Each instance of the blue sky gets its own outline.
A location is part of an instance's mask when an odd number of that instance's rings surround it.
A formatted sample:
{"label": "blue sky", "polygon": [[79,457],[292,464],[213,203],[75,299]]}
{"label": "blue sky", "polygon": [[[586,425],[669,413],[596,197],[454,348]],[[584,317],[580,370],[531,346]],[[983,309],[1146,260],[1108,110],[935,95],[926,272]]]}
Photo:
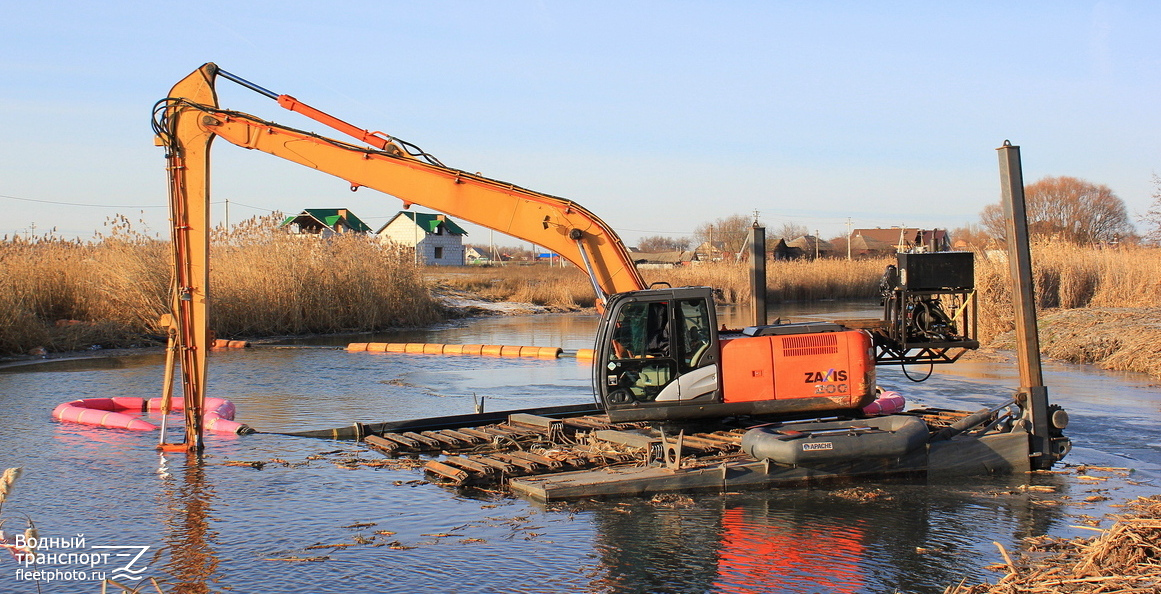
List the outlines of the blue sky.
{"label": "blue sky", "polygon": [[[280,93],[291,95],[351,122],[414,142],[449,165],[578,201],[609,222],[631,244],[647,234],[688,234],[703,221],[757,210],[768,227],[797,223],[828,237],[844,234],[848,217],[856,227],[906,225],[949,228],[976,221],[981,208],[999,197],[996,149],[1007,138],[1022,148],[1025,180],[1067,174],[1110,186],[1136,215],[1147,210],[1161,164],[1161,2],[423,2],[171,2],[5,2],[0,29],[0,203],[5,213],[0,234],[56,231],[87,238],[116,212],[163,232],[166,228],[164,160],[149,128],[150,107],[178,80],[207,61]],[[367,190],[352,194],[341,180],[220,142],[215,144],[213,200],[219,221],[229,198],[231,221],[274,210],[348,207],[375,228],[400,209],[399,200]],[[305,124],[260,96],[221,80],[220,104],[291,125]],[[486,232],[469,226],[470,240],[486,241]]]}

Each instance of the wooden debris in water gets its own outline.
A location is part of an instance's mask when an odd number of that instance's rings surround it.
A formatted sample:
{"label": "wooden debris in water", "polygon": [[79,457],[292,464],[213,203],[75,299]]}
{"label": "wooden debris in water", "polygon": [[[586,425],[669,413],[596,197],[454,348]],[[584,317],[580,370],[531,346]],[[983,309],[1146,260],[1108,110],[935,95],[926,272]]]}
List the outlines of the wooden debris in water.
{"label": "wooden debris in water", "polygon": [[375,522],[358,522],[345,526],[341,526],[341,528],[348,529],[354,529],[370,527],[376,526],[378,524]]}
{"label": "wooden debris in water", "polygon": [[261,470],[267,463],[263,461],[228,461],[223,464],[227,466],[250,467]]}
{"label": "wooden debris in water", "polygon": [[680,493],[657,493],[648,501],[652,504],[659,507],[686,507],[694,505],[695,501],[691,496]]}
{"label": "wooden debris in water", "polygon": [[334,543],[330,544],[319,544],[311,545],[304,548],[307,550],[330,549],[339,549],[351,547],[356,545],[356,543]]}
{"label": "wooden debris in water", "polygon": [[877,500],[889,501],[893,499],[884,489],[875,488],[853,487],[855,488],[842,489],[831,492],[834,496],[852,501],[863,502]]}
{"label": "wooden debris in water", "polygon": [[1043,593],[1084,594],[1101,592],[1136,593],[1153,593],[1161,591],[1161,494],[1137,499],[1126,506],[1131,512],[1117,517],[1114,525],[1099,536],[1089,539],[1065,539],[1049,537],[1040,537],[1024,540],[1028,550],[1015,563],[1001,547],[1006,563],[1003,567],[1008,572],[997,584],[957,585],[945,589],[944,594],[1039,594]]}

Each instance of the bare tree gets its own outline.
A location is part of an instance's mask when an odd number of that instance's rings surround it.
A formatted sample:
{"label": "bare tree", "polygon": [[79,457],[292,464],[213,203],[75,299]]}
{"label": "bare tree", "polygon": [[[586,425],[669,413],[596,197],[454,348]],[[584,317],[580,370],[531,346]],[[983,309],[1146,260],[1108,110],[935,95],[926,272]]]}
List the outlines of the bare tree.
{"label": "bare tree", "polygon": [[694,233],[695,239],[698,243],[711,242],[720,250],[727,253],[735,253],[740,251],[744,245],[749,231],[753,224],[753,219],[742,215],[733,215],[720,218],[708,223],[704,223],[696,228]]}
{"label": "bare tree", "polygon": [[988,233],[982,225],[978,224],[967,224],[967,225],[950,230],[951,239],[954,245],[958,244],[962,241],[967,247],[974,248],[981,248],[985,246],[990,238]]}
{"label": "bare tree", "polygon": [[1153,180],[1155,187],[1154,193],[1151,195],[1154,200],[1148,211],[1140,218],[1143,223],[1152,228],[1147,231],[1144,237],[1149,241],[1156,243],[1161,243],[1161,177],[1154,173]]}
{"label": "bare tree", "polygon": [[691,241],[688,237],[678,237],[674,238],[657,235],[648,237],[641,238],[637,245],[638,249],[643,252],[685,251],[689,249]]}
{"label": "bare tree", "polygon": [[[1043,238],[1053,237],[1076,243],[1105,242],[1114,241],[1132,233],[1134,229],[1122,200],[1107,186],[1068,176],[1046,177],[1025,187],[1026,209],[1030,235]],[[1006,236],[1006,224],[1001,204],[987,205],[981,213],[981,225],[995,237],[1001,239]]]}
{"label": "bare tree", "polygon": [[802,236],[810,234],[810,230],[804,225],[787,222],[784,222],[781,226],[774,230],[768,237],[775,238],[782,238],[787,240],[791,240]]}

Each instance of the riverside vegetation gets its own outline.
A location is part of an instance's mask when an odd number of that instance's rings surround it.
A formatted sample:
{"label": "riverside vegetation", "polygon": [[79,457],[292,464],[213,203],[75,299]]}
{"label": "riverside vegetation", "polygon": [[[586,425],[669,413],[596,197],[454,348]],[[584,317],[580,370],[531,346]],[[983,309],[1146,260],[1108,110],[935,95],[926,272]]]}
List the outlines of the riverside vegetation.
{"label": "riverside vegetation", "polygon": [[[290,236],[276,229],[275,215],[215,230],[211,238],[212,328],[218,337],[256,337],[427,326],[450,315],[434,294],[461,291],[484,299],[526,302],[564,311],[593,307],[595,298],[587,277],[575,267],[556,268],[543,265],[424,269],[415,265],[410,250],[385,247],[363,236],[341,235],[326,241]],[[120,215],[107,222],[108,232],[89,241],[69,240],[51,235],[0,239],[0,354],[23,354],[39,346],[52,351],[159,344],[164,334],[155,323],[168,309],[170,244],[137,229]],[[1043,352],[1056,358],[1161,376],[1161,249],[1137,247],[1101,251],[1062,242],[1039,242],[1032,247]],[[833,259],[768,262],[767,303],[878,299],[878,282],[890,258],[853,260]],[[1002,254],[979,252],[976,258],[980,341],[998,348],[1010,348],[1013,318],[1009,264]],[[708,263],[697,266],[642,271],[646,282],[666,281],[674,286],[701,285],[718,288],[723,303],[748,303],[748,266],[734,263]]]}
{"label": "riverside vegetation", "polygon": [[[212,329],[218,337],[251,337],[377,329],[399,326],[425,326],[442,319],[443,312],[410,257],[359,236],[338,236],[329,241],[317,241],[291,236],[276,229],[276,216],[252,219],[229,229],[217,228],[211,235]],[[87,242],[51,236],[5,238],[0,241],[0,353],[26,353],[39,347],[52,351],[82,350],[93,346],[124,347],[163,343],[165,332],[156,323],[169,308],[171,245],[137,229],[128,219],[119,216],[105,223],[109,231]]]}
{"label": "riverside vegetation", "polygon": [[[1161,262],[1161,249],[1140,247],[1100,250],[1060,241],[1043,241],[1032,245],[1034,275],[1042,351],[1050,357],[1077,363],[1089,363],[1112,369],[1142,372],[1161,379]],[[891,258],[854,260],[832,259],[767,262],[767,304],[828,299],[872,301],[879,298],[879,281],[886,266],[895,260]],[[441,274],[441,281],[459,290],[478,293],[493,299],[524,301],[564,309],[593,306],[593,291],[586,277],[579,269],[514,266],[463,270]],[[980,341],[991,348],[1008,349],[1014,348],[1014,311],[1011,300],[1012,282],[1006,253],[980,251],[975,256]],[[749,304],[749,265],[719,262],[679,268],[642,270],[646,282],[667,281],[674,286],[701,285],[719,288],[722,302]]]}

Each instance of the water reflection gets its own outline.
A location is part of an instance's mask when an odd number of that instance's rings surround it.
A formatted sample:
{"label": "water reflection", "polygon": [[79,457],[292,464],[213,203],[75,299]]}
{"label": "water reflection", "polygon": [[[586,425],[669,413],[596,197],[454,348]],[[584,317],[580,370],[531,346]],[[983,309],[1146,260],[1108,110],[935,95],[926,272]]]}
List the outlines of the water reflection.
{"label": "water reflection", "polygon": [[602,571],[592,585],[593,590],[621,592],[719,592],[737,594],[776,592],[824,592],[937,591],[973,573],[980,579],[982,560],[996,555],[991,539],[1005,541],[1043,533],[1064,518],[1057,506],[1046,506],[1019,487],[1019,480],[993,479],[970,485],[865,484],[856,489],[799,489],[688,498],[658,497],[651,501],[631,501],[605,504],[594,511]]}
{"label": "water reflection", "polygon": [[166,580],[174,594],[207,594],[216,590],[218,562],[215,546],[218,534],[210,526],[214,488],[207,481],[202,461],[193,455],[182,454],[174,458],[186,458],[176,463],[183,466],[172,475],[167,468],[169,461],[162,457],[160,476],[164,479],[159,498],[159,506],[167,511],[165,515],[165,541],[168,554],[163,566],[170,579]]}
{"label": "water reflection", "polygon": [[865,518],[822,518],[815,514],[798,513],[787,515],[766,505],[738,505],[725,508],[722,515],[722,549],[719,554],[717,584],[722,592],[741,594],[776,591],[802,591],[817,589],[818,584],[826,584],[832,592],[847,594],[857,592],[867,581],[860,566],[864,563],[865,543],[870,526]]}
{"label": "water reflection", "polygon": [[454,320],[444,325],[429,329],[408,329],[379,332],[289,339],[278,342],[283,344],[344,347],[351,342],[405,342],[459,344],[489,344],[558,347],[568,350],[592,348],[599,317],[595,314],[543,314],[534,316],[507,316]]}

